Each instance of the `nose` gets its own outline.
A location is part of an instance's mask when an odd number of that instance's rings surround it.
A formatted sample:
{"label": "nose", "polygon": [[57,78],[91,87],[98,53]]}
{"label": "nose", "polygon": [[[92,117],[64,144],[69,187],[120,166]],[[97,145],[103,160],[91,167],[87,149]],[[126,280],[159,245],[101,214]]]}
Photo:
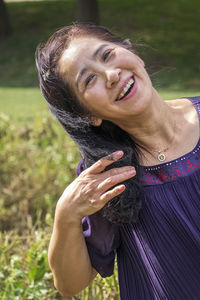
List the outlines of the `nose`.
{"label": "nose", "polygon": [[105,71],[106,75],[106,85],[108,88],[112,88],[115,84],[116,83],[119,81],[120,77],[121,70],[117,68],[115,69],[109,69]]}

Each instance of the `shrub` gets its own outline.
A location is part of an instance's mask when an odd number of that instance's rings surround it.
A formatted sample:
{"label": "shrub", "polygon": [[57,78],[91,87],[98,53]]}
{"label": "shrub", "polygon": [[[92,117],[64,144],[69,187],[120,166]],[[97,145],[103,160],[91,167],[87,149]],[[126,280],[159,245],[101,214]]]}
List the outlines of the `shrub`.
{"label": "shrub", "polygon": [[40,218],[41,226],[44,222],[47,214],[52,216],[54,212],[56,203],[67,185],[71,182],[76,175],[76,169],[80,156],[76,146],[68,137],[63,130],[51,116],[44,116],[36,119],[32,124],[27,124],[20,128],[13,125],[10,119],[6,115],[0,114],[0,152],[1,150],[0,163],[1,168],[0,177],[0,188],[1,192],[0,199],[0,212],[1,216],[0,225],[1,230],[17,229],[22,230],[28,227],[31,228],[34,223]]}
{"label": "shrub", "polygon": [[[21,127],[14,125],[7,115],[0,114],[0,152],[1,150],[0,163],[1,168],[0,177],[0,187],[1,191],[0,200],[0,212],[1,216],[0,223],[0,300],[26,300],[30,299],[39,300],[44,300],[64,299],[55,289],[53,285],[53,278],[47,262],[47,252],[50,235],[53,223],[53,216],[56,203],[65,188],[76,176],[76,169],[80,156],[76,146],[67,136],[64,131],[51,116],[44,115],[36,118],[33,123],[27,124]],[[74,297],[69,298],[73,300],[118,300],[119,296],[117,274],[117,270],[112,277],[103,279],[98,275],[89,287]]]}
{"label": "shrub", "polygon": [[[19,236],[14,230],[0,235],[0,300],[27,300],[31,299],[36,300],[45,300],[64,299],[55,289],[53,285],[53,277],[47,262],[47,251],[50,235],[50,227],[46,227],[46,229],[36,231],[33,227],[32,230],[24,232],[24,234]],[[112,277],[103,279],[98,275],[90,286],[74,297],[69,298],[73,300],[120,300],[119,295],[117,279],[117,271]]]}

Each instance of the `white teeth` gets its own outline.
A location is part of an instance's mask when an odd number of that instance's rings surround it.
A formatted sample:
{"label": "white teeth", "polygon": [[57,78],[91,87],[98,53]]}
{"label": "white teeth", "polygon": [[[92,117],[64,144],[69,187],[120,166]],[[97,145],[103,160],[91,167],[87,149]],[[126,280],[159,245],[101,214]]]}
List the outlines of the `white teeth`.
{"label": "white teeth", "polygon": [[130,87],[134,82],[134,80],[132,77],[128,82],[126,86],[124,87],[123,91],[122,91],[117,99],[118,100],[123,97],[126,92],[127,92]]}

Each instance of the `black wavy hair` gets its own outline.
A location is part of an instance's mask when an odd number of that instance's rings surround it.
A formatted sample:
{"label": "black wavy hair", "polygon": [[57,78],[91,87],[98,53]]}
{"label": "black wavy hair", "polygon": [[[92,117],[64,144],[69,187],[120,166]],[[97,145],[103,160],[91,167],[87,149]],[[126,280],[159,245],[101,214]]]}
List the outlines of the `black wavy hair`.
{"label": "black wavy hair", "polygon": [[[100,126],[93,126],[90,120],[91,114],[76,97],[70,85],[64,81],[59,71],[58,62],[63,52],[69,45],[72,40],[81,36],[94,37],[120,45],[128,50],[133,51],[132,46],[129,40],[125,40],[113,34],[103,27],[87,24],[74,24],[63,28],[54,33],[44,45],[40,44],[36,50],[36,64],[39,76],[40,88],[44,97],[48,103],[49,107],[51,111],[62,125],[68,134],[75,142],[78,146],[82,156],[83,162],[83,167],[87,168],[99,159],[117,150],[123,150],[124,154],[122,158],[105,169],[129,165],[138,166],[138,151],[135,143],[125,131],[110,121],[104,120]],[[138,216],[142,203],[141,197],[142,191],[142,187],[139,181],[138,171],[136,176],[124,182],[126,188],[124,192],[110,200],[103,208],[103,214],[110,222],[119,224],[128,223],[133,223],[138,220]]]}

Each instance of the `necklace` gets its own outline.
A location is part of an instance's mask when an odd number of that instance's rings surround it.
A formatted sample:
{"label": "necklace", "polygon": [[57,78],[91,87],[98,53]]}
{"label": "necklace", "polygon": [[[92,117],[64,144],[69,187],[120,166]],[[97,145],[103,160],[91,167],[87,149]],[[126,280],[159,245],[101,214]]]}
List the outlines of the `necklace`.
{"label": "necklace", "polygon": [[164,162],[166,158],[165,154],[163,153],[169,149],[167,148],[162,151],[158,151],[158,156],[157,157],[160,162]]}
{"label": "necklace", "polygon": [[151,154],[151,152],[157,153],[157,157],[156,155],[157,159],[161,162],[164,162],[166,160],[166,156],[165,152],[168,151],[172,144],[173,144],[175,137],[176,121],[173,129],[173,131],[174,133],[172,138],[168,146],[165,148],[161,150],[157,150],[151,149],[148,150],[143,147],[142,147],[145,151],[150,153],[150,154],[155,157],[155,156]]}
{"label": "necklace", "polygon": [[175,136],[176,122],[175,123],[173,131],[174,133],[172,138],[168,146],[168,147],[165,148],[161,150],[151,150],[149,151],[155,152],[159,153],[157,154],[157,158],[160,162],[164,162],[166,160],[166,156],[165,153],[170,147],[173,143],[174,141]]}

